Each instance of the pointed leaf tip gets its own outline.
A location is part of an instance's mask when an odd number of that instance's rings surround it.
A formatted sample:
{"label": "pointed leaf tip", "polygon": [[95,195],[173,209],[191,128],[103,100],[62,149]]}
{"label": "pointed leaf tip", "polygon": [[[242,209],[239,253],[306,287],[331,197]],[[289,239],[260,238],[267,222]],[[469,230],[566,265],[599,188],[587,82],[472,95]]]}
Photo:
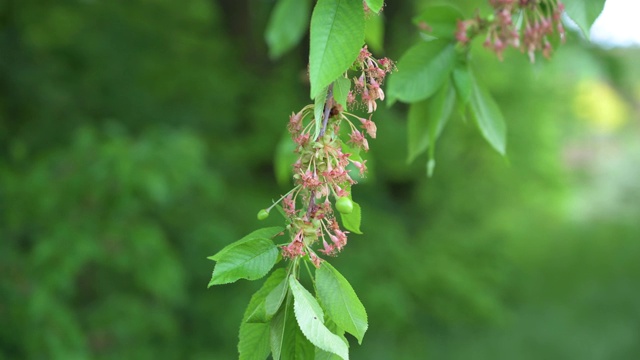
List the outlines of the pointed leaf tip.
{"label": "pointed leaf tip", "polygon": [[258,238],[243,243],[233,247],[222,255],[218,260],[214,269],[209,286],[231,283],[241,279],[256,280],[266,275],[276,263],[279,254],[278,249],[270,239]]}
{"label": "pointed leaf tip", "polygon": [[322,265],[316,272],[316,285],[318,296],[325,309],[327,314],[338,326],[356,337],[361,344],[368,325],[367,315],[363,305],[360,301],[355,292],[344,276],[337,271],[332,265],[325,261]]}
{"label": "pointed leaf tip", "polygon": [[472,80],[472,92],[470,101],[471,111],[473,117],[482,135],[497,152],[504,156],[506,152],[506,125],[501,111],[494,99],[486,89],[479,84],[475,78]]}
{"label": "pointed leaf tip", "polygon": [[302,332],[310,342],[320,349],[333,353],[339,356],[344,360],[349,360],[348,348],[347,344],[337,335],[331,332],[324,324],[324,314],[316,299],[291,275],[289,282],[290,288],[294,297],[294,313],[299,326]]}
{"label": "pointed leaf tip", "polygon": [[563,0],[565,7],[566,14],[576,23],[582,32],[586,39],[590,39],[590,30],[592,25],[604,9],[605,0]]}

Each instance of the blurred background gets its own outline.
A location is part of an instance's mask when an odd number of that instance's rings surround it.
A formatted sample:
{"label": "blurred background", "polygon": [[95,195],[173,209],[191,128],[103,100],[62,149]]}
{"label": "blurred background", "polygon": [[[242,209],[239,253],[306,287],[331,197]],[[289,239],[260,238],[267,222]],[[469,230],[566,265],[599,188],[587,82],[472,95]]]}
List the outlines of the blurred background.
{"label": "blurred background", "polygon": [[[263,35],[274,0],[214,1],[0,0],[0,359],[236,359],[237,332],[244,308],[261,282],[245,282],[207,289],[214,263],[205,258],[263,224],[254,215],[289,188],[285,181],[277,182],[273,163],[290,114],[308,103],[306,78],[307,40],[279,60],[270,60]],[[457,117],[450,122],[437,146],[435,176],[426,178],[426,155],[406,165],[406,105],[383,106],[375,116],[379,133],[368,155],[369,176],[354,188],[354,197],[363,207],[363,235],[351,235],[348,247],[332,263],[349,279],[368,311],[370,327],[361,347],[352,341],[352,359],[636,359],[640,357],[640,140],[640,49],[611,43],[589,44],[571,31],[568,43],[557,50],[552,60],[530,64],[525,55],[510,49],[502,63],[476,43],[473,55],[478,76],[491,88],[508,122],[508,156],[502,159],[481,137],[473,124]],[[376,46],[375,55],[398,59],[418,36],[409,19],[430,1],[389,1],[384,12],[384,45]],[[456,1],[470,16],[477,5],[486,10],[486,1]],[[271,215],[265,225],[280,225],[280,218]]]}

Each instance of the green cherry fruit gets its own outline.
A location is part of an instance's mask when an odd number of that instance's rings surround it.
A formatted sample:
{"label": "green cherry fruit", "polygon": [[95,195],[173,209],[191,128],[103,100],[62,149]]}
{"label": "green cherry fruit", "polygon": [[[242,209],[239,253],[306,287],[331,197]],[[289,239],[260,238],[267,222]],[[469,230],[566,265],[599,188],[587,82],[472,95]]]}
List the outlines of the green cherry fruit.
{"label": "green cherry fruit", "polygon": [[258,212],[257,216],[258,220],[265,220],[269,215],[269,211],[266,210],[266,209],[262,209]]}
{"label": "green cherry fruit", "polygon": [[347,197],[342,197],[338,198],[335,204],[336,208],[340,213],[344,214],[348,214],[352,213],[353,209],[353,204],[352,200]]}

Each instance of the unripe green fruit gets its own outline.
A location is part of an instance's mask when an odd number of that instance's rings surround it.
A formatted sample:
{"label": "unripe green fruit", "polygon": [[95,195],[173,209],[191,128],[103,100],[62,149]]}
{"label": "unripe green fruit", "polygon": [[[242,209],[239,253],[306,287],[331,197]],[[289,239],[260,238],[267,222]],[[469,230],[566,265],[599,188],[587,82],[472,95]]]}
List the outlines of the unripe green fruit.
{"label": "unripe green fruit", "polygon": [[335,204],[336,208],[340,213],[344,214],[348,214],[352,213],[353,209],[353,204],[352,200],[347,197],[342,197],[338,198]]}
{"label": "unripe green fruit", "polygon": [[487,21],[489,22],[493,22],[495,19],[495,15],[493,14],[489,14],[487,17]]}
{"label": "unripe green fruit", "polygon": [[258,212],[257,216],[258,220],[265,220],[269,215],[269,211],[266,210],[266,209],[262,209]]}

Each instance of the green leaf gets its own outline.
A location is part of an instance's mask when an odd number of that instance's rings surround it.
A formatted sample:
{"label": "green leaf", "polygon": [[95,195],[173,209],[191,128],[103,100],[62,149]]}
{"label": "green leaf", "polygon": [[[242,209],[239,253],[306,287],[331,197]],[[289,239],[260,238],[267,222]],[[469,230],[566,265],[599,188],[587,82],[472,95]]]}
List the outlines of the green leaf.
{"label": "green leaf", "polygon": [[313,138],[315,141],[318,137],[322,128],[325,104],[327,97],[328,88],[324,88],[316,97],[314,103],[314,110],[315,132]]}
{"label": "green leaf", "polygon": [[427,176],[430,177],[433,175],[436,163],[434,157],[430,153],[430,157],[427,163]]}
{"label": "green leaf", "polygon": [[434,148],[437,139],[443,130],[451,114],[455,100],[455,93],[449,82],[446,82],[438,91],[434,97],[417,103],[412,104],[409,110],[407,134],[408,154],[407,162],[410,163],[414,161],[416,157],[422,153],[428,148]]}
{"label": "green leaf", "polygon": [[294,313],[292,296],[288,296],[285,307],[280,310],[273,318],[270,325],[270,338],[273,360],[285,359],[300,360],[313,360],[315,356],[315,347],[304,335],[301,331],[296,321]]}
{"label": "green leaf", "polygon": [[273,59],[278,58],[299,43],[306,31],[309,21],[309,0],[279,0],[275,6],[270,16],[269,22],[265,31],[265,38],[269,48],[269,56]]}
{"label": "green leaf", "polygon": [[285,229],[282,227],[270,227],[266,228],[263,228],[256,230],[237,241],[233,243],[228,245],[221,250],[217,253],[207,258],[215,261],[219,261],[222,256],[231,249],[235,247],[248,241],[260,238],[264,238],[271,239],[280,233]]}
{"label": "green leaf", "polygon": [[[271,348],[271,353],[273,360],[278,360],[281,358],[282,350],[285,341],[284,336],[285,325],[287,313],[286,308],[276,314],[271,320],[269,327],[270,330],[269,335],[269,340]],[[287,308],[289,307],[287,304]]]}
{"label": "green leaf", "polygon": [[263,285],[252,297],[245,311],[243,318],[243,322],[252,323],[264,323],[268,322],[265,313],[265,306],[266,298],[280,282],[284,280],[286,273],[284,269],[281,268],[274,271],[267,279]]}
{"label": "green leaf", "polygon": [[501,112],[498,106],[487,90],[478,83],[476,79],[472,79],[471,109],[471,113],[477,124],[483,136],[497,152],[504,155],[506,150],[506,126]]}
{"label": "green leaf", "polygon": [[409,164],[413,162],[417,156],[424,152],[429,147],[429,135],[428,131],[429,119],[428,115],[431,103],[432,102],[428,99],[410,105],[408,113],[407,128],[407,146],[408,152],[407,163]]}
{"label": "green leaf", "polygon": [[335,100],[338,104],[342,105],[343,109],[347,109],[347,99],[351,86],[351,81],[347,78],[343,77],[339,77],[333,84],[333,96]]}
{"label": "green leaf", "polygon": [[428,176],[432,176],[435,165],[435,147],[437,140],[442,132],[448,121],[455,105],[456,95],[454,88],[448,81],[442,88],[433,99],[433,105],[430,112],[430,120],[428,129],[430,146],[429,147],[429,155],[430,159],[427,165],[427,172]]}
{"label": "green leaf", "polygon": [[562,0],[565,6],[565,10],[567,14],[581,29],[586,39],[589,39],[590,29],[593,24],[604,8],[605,0]]}
{"label": "green leaf", "polygon": [[354,233],[358,234],[362,234],[360,229],[361,221],[361,207],[356,202],[352,201],[353,205],[353,210],[350,214],[346,214],[340,213],[341,218],[343,226],[348,230]]}
{"label": "green leaf", "polygon": [[245,323],[243,322],[240,327],[240,331],[238,347],[239,355],[239,360],[266,360],[270,353],[269,340],[269,324],[263,323]]}
{"label": "green leaf", "polygon": [[463,20],[464,16],[459,9],[453,6],[444,4],[442,5],[434,5],[426,7],[424,11],[419,15],[413,18],[413,21],[415,25],[423,24],[427,25],[429,30],[425,32],[436,38],[454,40],[455,36],[457,24],[457,20]]}
{"label": "green leaf", "polygon": [[232,248],[220,257],[215,266],[209,286],[223,284],[231,283],[243,278],[250,280],[255,280],[260,278],[267,274],[275,264],[279,254],[278,249],[270,239],[262,238],[247,241]]}
{"label": "green leaf", "polygon": [[292,177],[292,164],[297,160],[297,156],[294,152],[296,145],[292,139],[289,132],[285,131],[280,139],[276,148],[274,159],[274,170],[277,183],[282,187],[286,187],[290,184]]}
{"label": "green leaf", "polygon": [[244,314],[243,319],[245,321],[249,318],[255,313],[257,308],[264,305],[264,303],[268,295],[285,279],[287,274],[285,268],[280,268],[275,270],[267,279],[258,291],[253,294],[249,304]]}
{"label": "green leaf", "polygon": [[384,3],[384,0],[366,0],[367,5],[372,11],[376,13],[380,12],[381,9]]}
{"label": "green leaf", "polygon": [[384,49],[384,17],[380,14],[366,17],[365,22],[365,42],[370,50],[374,52],[382,53]]}
{"label": "green leaf", "polygon": [[243,320],[240,327],[238,348],[240,360],[263,360],[267,358],[270,352],[269,341],[269,324],[265,323],[248,323],[247,321],[257,313],[264,312],[264,304],[266,296],[271,292],[276,285],[283,280],[286,274],[285,269],[278,269],[272,273],[259,290],[252,296],[248,306],[244,313]]}
{"label": "green leaf", "polygon": [[360,344],[368,327],[367,316],[365,309],[348,281],[331,265],[325,261],[320,268],[316,270],[316,287],[319,300],[329,317],[335,322],[338,327],[355,336]]}
{"label": "green leaf", "polygon": [[[456,108],[458,113],[465,123],[467,120],[467,110],[470,100],[473,88],[472,83],[473,79],[472,79],[469,67],[467,64],[459,64],[454,70],[452,74],[452,79],[456,92],[458,101],[456,104]],[[430,158],[430,163],[427,165],[429,169],[433,169],[435,166],[435,160]],[[427,170],[430,177],[433,170]]]}
{"label": "green leaf", "polygon": [[348,347],[340,337],[329,330],[324,324],[324,314],[320,306],[314,297],[292,276],[289,278],[289,285],[294,297],[294,312],[299,326],[303,334],[317,347],[321,349],[338,355],[344,360],[348,360]]}
{"label": "green leaf", "polygon": [[364,10],[361,2],[356,0],[318,0],[313,12],[311,21],[310,38],[309,73],[311,87],[311,99],[315,98],[320,91],[326,87],[348,69],[356,59],[364,42]]}
{"label": "green leaf", "polygon": [[472,79],[469,70],[468,66],[457,66],[453,71],[452,77],[456,92],[461,103],[465,106],[467,105],[471,96],[472,90]]}
{"label": "green leaf", "polygon": [[316,348],[316,351],[314,360],[340,360],[343,359],[339,356],[335,354]]}
{"label": "green leaf", "polygon": [[265,312],[267,317],[271,317],[278,311],[282,304],[286,296],[288,288],[288,278],[284,278],[268,295],[265,300]]}
{"label": "green leaf", "polygon": [[398,68],[397,72],[391,75],[388,89],[389,97],[411,103],[423,100],[431,96],[439,89],[449,76],[455,64],[456,58],[456,51],[453,43],[443,40],[436,40],[428,42],[422,42],[409,49],[400,59],[397,64]]}
{"label": "green leaf", "polygon": [[[333,333],[337,334],[343,341],[348,347],[350,345],[344,335],[345,331],[341,329],[329,318],[325,317],[325,326]],[[338,355],[316,348],[315,360],[339,360],[341,359]]]}

